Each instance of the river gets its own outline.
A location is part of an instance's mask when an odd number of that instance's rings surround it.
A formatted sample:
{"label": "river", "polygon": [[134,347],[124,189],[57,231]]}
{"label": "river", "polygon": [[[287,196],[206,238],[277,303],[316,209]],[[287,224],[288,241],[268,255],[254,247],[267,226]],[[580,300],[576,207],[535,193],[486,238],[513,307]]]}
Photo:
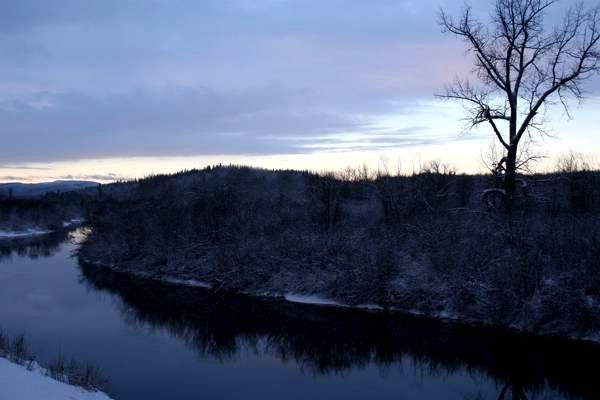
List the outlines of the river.
{"label": "river", "polygon": [[429,399],[499,399],[522,393],[529,399],[575,399],[598,398],[600,383],[597,374],[600,346],[433,321],[413,317],[290,303],[281,300],[253,298],[212,293],[204,289],[182,287],[135,279],[96,267],[81,265],[74,255],[80,235],[57,234],[32,241],[0,242],[0,329],[9,335],[24,334],[32,351],[43,364],[61,356],[97,366],[108,381],[106,392],[118,400],[182,399]]}

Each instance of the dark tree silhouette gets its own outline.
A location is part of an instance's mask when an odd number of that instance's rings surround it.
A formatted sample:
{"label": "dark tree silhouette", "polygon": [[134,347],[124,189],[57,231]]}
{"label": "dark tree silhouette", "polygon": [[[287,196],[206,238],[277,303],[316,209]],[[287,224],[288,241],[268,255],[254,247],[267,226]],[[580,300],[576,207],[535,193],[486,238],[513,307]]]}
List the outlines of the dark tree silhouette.
{"label": "dark tree silhouette", "polygon": [[523,161],[519,159],[520,145],[524,137],[535,132],[545,133],[543,115],[549,105],[560,103],[569,116],[568,104],[572,99],[582,101],[584,94],[583,83],[600,70],[600,8],[585,9],[582,5],[569,9],[560,23],[552,29],[548,29],[545,23],[546,11],[559,0],[496,0],[490,23],[486,24],[474,18],[471,8],[467,7],[459,19],[453,19],[442,11],[440,23],[444,31],[463,40],[474,57],[476,83],[458,78],[440,97],[462,101],[468,111],[468,117],[471,127],[487,124],[503,147],[503,156],[496,162],[497,173],[502,175],[504,184],[502,190],[505,196],[512,198],[516,188],[518,171]]}

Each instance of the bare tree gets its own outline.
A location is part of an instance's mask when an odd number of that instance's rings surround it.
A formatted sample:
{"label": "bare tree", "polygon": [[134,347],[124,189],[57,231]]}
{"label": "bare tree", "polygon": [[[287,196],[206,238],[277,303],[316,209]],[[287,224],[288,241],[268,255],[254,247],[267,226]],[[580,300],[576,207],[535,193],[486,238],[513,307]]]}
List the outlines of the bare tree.
{"label": "bare tree", "polygon": [[474,57],[476,83],[457,78],[454,84],[448,86],[443,98],[459,100],[466,106],[471,128],[485,123],[492,130],[503,149],[501,159],[496,163],[503,174],[503,193],[511,199],[515,190],[519,165],[519,146],[524,136],[537,132],[544,134],[544,113],[551,104],[561,104],[570,117],[568,105],[572,99],[582,101],[584,94],[583,83],[600,70],[600,8],[586,9],[582,5],[569,9],[557,27],[548,30],[544,23],[547,10],[559,0],[496,0],[490,24],[484,24],[474,17],[471,8],[467,7],[459,19],[453,19],[442,11],[440,21],[443,30],[463,40]]}

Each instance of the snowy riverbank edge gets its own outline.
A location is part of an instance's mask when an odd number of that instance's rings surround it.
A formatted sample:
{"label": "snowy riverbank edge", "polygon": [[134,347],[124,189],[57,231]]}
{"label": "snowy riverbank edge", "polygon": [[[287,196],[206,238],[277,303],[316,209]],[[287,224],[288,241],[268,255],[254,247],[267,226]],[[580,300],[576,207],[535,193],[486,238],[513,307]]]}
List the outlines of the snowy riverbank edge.
{"label": "snowy riverbank edge", "polygon": [[[37,228],[31,228],[26,230],[18,231],[14,231],[0,230],[0,240],[20,239],[41,236],[57,232],[54,230],[43,229]],[[73,220],[63,222],[63,229],[70,228],[83,223],[85,221],[82,219],[71,219]]]}
{"label": "snowy riverbank edge", "polygon": [[91,392],[81,388],[57,381],[49,377],[44,369],[35,364],[30,368],[13,363],[4,358],[0,357],[0,399],[23,400],[37,400],[41,399],[48,400],[112,400],[106,394],[97,391]]}
{"label": "snowy riverbank edge", "polygon": [[25,238],[45,235],[55,232],[51,230],[46,230],[33,228],[21,231],[12,231],[0,230],[0,240],[5,239],[12,239]]}
{"label": "snowy riverbank edge", "polygon": [[[468,319],[461,316],[442,312],[435,314],[426,313],[418,310],[410,310],[397,307],[385,307],[375,304],[367,304],[351,305],[342,303],[317,294],[295,293],[278,294],[274,293],[259,293],[244,291],[240,291],[239,294],[252,297],[269,298],[300,304],[324,307],[332,307],[348,309],[353,309],[364,312],[386,312],[423,318],[444,322],[461,324],[471,326],[494,328],[541,337],[551,337],[589,343],[600,346],[600,332],[593,336],[561,335],[550,335],[529,330],[519,326],[500,326],[485,321]],[[214,289],[210,283],[191,279],[182,279],[170,276],[157,277],[144,272],[124,271],[112,266],[89,260],[83,259],[83,263],[99,268],[107,268],[114,272],[162,283],[208,290]]]}

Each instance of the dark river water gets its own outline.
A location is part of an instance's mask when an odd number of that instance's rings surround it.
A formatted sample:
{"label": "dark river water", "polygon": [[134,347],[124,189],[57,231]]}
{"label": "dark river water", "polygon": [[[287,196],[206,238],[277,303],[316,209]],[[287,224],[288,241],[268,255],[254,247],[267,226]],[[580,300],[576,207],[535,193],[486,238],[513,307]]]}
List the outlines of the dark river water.
{"label": "dark river water", "polygon": [[106,392],[118,400],[183,399],[429,399],[483,399],[516,398],[519,393],[530,399],[563,399],[600,398],[600,346],[551,339],[535,338],[487,329],[467,327],[415,318],[289,303],[281,301],[219,295],[201,289],[183,288],[129,278],[95,267],[81,266],[72,254],[78,245],[64,235],[55,235],[36,242],[0,242],[0,329],[11,335],[23,333],[37,359],[48,362],[60,355],[96,365],[109,382]]}

